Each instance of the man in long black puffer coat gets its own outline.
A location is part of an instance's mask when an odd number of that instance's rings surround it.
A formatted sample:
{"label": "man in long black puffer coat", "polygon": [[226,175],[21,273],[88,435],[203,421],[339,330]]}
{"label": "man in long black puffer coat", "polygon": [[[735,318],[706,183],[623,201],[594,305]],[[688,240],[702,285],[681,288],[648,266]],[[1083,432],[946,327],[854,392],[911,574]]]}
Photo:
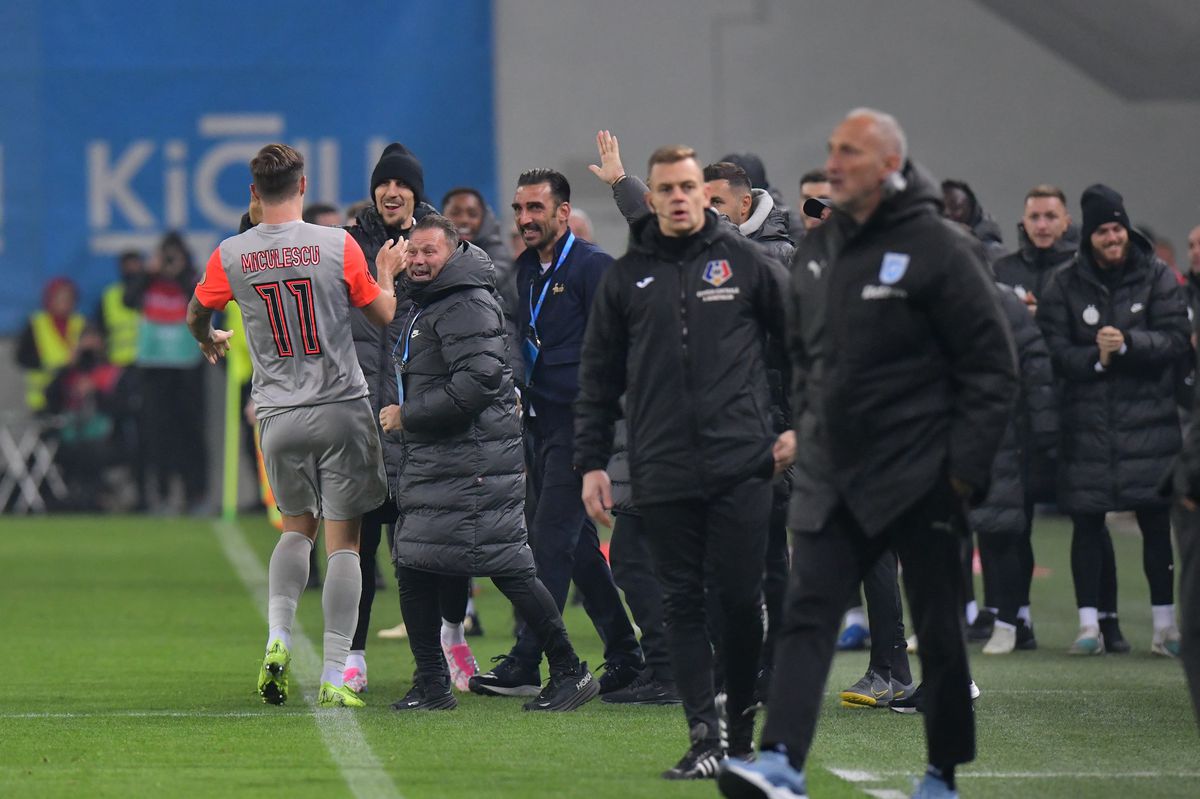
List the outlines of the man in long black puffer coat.
{"label": "man in long black puffer coat", "polygon": [[[504,316],[494,294],[494,270],[484,251],[459,241],[456,227],[446,218],[432,213],[413,226],[403,287],[413,304],[393,352],[399,402],[379,411],[383,431],[400,434],[404,448],[394,493],[400,510],[393,551],[405,624],[418,675],[411,691],[392,706],[395,710],[449,709],[456,706],[439,641],[441,618],[439,596],[448,581],[459,581],[455,594],[465,596],[467,577],[489,575],[539,637],[550,665],[551,679],[524,709],[536,711],[570,711],[597,695],[600,686],[574,652],[555,601],[537,576],[532,552],[528,546],[523,507],[525,476],[515,389],[507,358]],[[391,259],[391,247],[386,247],[378,257]]]}
{"label": "man in long black puffer coat", "polygon": [[[1100,620],[1116,618],[1115,560],[1104,513],[1116,510],[1134,510],[1143,536],[1144,567],[1150,586],[1154,633],[1152,652],[1177,657],[1180,640],[1174,617],[1173,568],[1168,501],[1156,490],[1181,448],[1181,433],[1175,405],[1175,367],[1188,351],[1190,333],[1184,296],[1169,266],[1154,257],[1151,244],[1131,226],[1120,193],[1097,183],[1084,191],[1081,201],[1083,220],[1080,250],[1074,261],[1055,275],[1042,297],[1037,315],[1062,386],[1061,419],[1063,428],[1059,462],[1059,506],[1073,517],[1072,568],[1081,632],[1069,651],[1080,656],[1105,652]],[[1100,578],[1109,560],[1110,585]]]}

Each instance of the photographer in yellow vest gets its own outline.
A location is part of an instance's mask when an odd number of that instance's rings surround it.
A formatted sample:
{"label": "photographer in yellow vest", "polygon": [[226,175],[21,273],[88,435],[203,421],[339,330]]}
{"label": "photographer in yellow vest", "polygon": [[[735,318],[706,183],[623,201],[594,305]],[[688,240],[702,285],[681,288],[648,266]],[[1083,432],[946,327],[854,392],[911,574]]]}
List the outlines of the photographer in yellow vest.
{"label": "photographer in yellow vest", "polygon": [[48,282],[43,292],[43,309],[32,314],[27,326],[19,338],[17,350],[17,362],[26,372],[26,403],[31,412],[40,413],[46,410],[45,390],[57,371],[68,364],[85,325],[85,318],[76,311],[78,292],[74,283],[65,277],[57,277]]}

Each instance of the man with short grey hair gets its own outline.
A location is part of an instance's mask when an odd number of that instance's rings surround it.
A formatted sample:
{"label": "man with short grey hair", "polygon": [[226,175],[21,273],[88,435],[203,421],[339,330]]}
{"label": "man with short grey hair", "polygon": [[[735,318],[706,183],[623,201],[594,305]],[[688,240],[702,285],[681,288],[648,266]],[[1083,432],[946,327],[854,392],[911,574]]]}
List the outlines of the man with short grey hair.
{"label": "man with short grey hair", "polygon": [[929,766],[916,796],[954,796],[954,767],[975,758],[975,738],[967,656],[961,628],[960,545],[967,531],[964,503],[982,500],[1017,386],[1013,345],[990,278],[971,239],[939,216],[939,186],[919,167],[905,160],[904,133],[891,115],[867,109],[852,110],[830,136],[827,165],[834,214],[802,240],[795,257],[788,300],[796,434],[796,478],[788,523],[794,535],[794,554],[765,727],[757,762],[728,761],[718,780],[727,797],[806,797],[804,766],[814,736],[842,610],[857,584],[889,549],[898,554],[920,645]]}

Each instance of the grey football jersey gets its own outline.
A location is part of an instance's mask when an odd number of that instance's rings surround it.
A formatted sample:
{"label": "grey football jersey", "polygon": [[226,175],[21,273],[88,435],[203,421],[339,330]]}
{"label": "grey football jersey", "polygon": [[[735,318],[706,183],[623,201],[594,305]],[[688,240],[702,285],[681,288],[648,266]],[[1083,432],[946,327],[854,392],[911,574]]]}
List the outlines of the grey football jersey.
{"label": "grey football jersey", "polygon": [[260,419],[290,408],[350,400],[368,396],[368,388],[356,356],[351,333],[349,308],[367,305],[379,294],[379,287],[369,272],[361,248],[345,230],[296,221],[280,224],[262,224],[222,242],[212,256],[195,295],[207,307],[219,311],[232,298],[241,309],[253,370],[252,398]]}

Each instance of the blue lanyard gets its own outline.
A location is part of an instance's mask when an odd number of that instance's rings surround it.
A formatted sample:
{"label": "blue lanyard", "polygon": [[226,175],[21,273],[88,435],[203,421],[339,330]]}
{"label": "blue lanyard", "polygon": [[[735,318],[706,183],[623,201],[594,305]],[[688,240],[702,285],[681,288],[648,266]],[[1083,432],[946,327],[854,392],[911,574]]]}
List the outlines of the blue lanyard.
{"label": "blue lanyard", "polygon": [[[418,309],[414,315],[408,327],[404,339],[404,347],[400,362],[394,368],[397,386],[399,404],[403,405],[404,399],[403,376],[403,368],[406,364],[409,358],[409,345],[415,325],[423,309]],[[396,351],[400,343],[399,338],[393,347],[392,354],[393,361],[395,362]]]}
{"label": "blue lanyard", "polygon": [[562,265],[569,253],[575,240],[574,232],[569,232],[565,245],[554,267],[546,277],[536,308],[533,303],[533,287],[531,283],[529,300],[530,308],[530,325],[536,338],[536,323],[554,275]]}
{"label": "blue lanyard", "polygon": [[[410,323],[403,339],[404,343],[404,347],[401,358],[401,365],[406,364],[409,357],[409,344],[413,330],[418,319],[424,308],[421,308],[416,311]],[[400,343],[399,338],[393,347],[392,353],[393,358]]]}

